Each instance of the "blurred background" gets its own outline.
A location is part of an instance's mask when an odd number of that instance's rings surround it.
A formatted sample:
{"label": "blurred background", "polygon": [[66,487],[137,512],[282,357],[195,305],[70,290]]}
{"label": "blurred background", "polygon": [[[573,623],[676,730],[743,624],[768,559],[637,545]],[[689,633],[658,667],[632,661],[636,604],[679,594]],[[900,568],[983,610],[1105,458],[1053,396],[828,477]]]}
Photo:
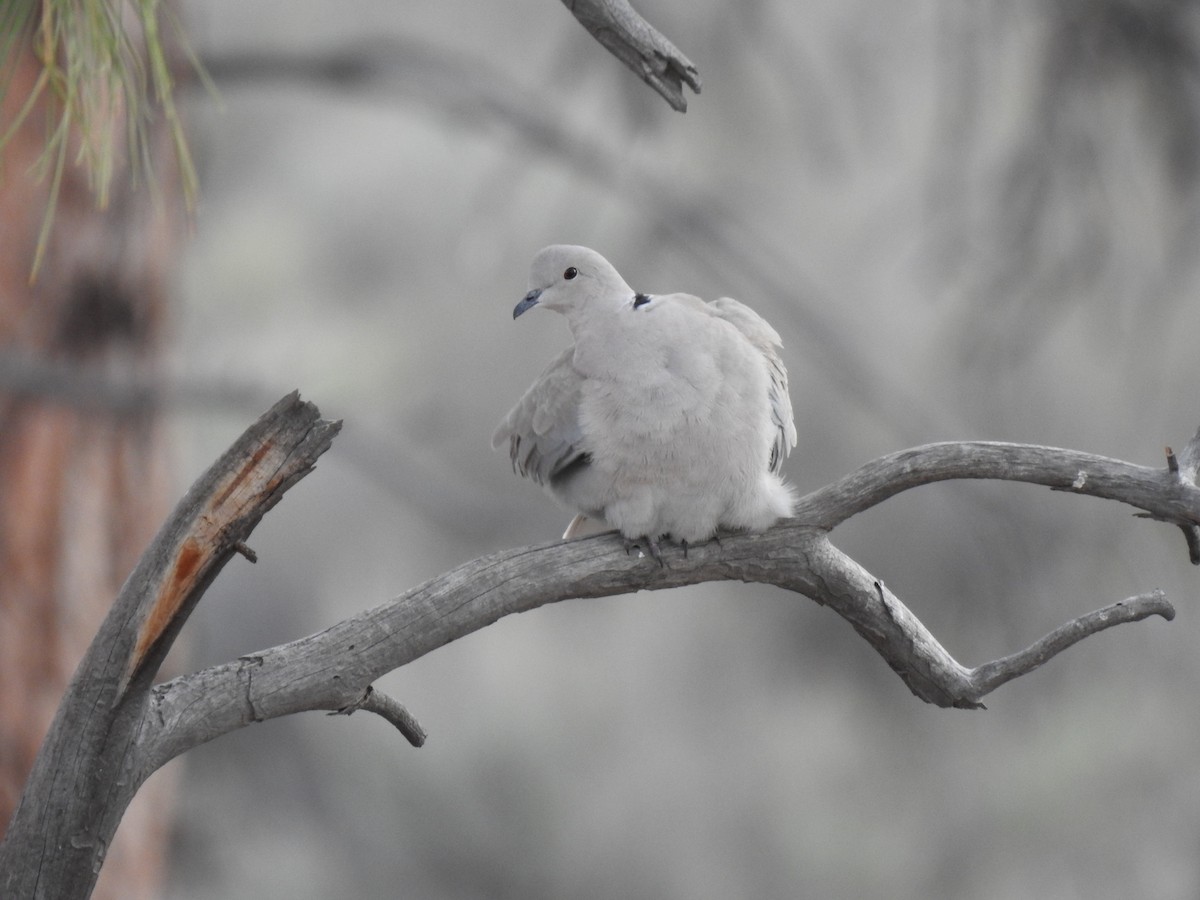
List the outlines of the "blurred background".
{"label": "blurred background", "polygon": [[[642,0],[637,7],[699,67],[704,90],[680,116],[615,60],[557,3],[187,0],[181,17],[216,89],[188,88],[183,108],[200,171],[200,205],[173,267],[166,344],[170,376],[206,399],[172,406],[168,419],[175,497],[269,404],[294,387],[346,427],[330,453],[254,532],[257,566],[235,557],[189,621],[178,670],[202,667],[313,632],[481,554],[556,537],[570,517],[489,449],[491,430],[570,333],[552,314],[510,319],[534,251],[551,242],[585,243],[606,255],[637,290],[736,296],[763,314],[783,335],[800,440],[784,472],[805,493],[888,451],[937,440],[988,439],[1052,444],[1158,466],[1200,426],[1198,231],[1200,18],[1196,3],[1113,0],[977,3],[745,0]],[[1159,586],[1180,614],[1102,633],[987,698],[988,711],[939,710],[920,703],[838,616],[784,590],[732,583],[561,604],[504,620],[395,672],[380,684],[412,709],[431,736],[418,751],[377,718],[302,716],[252,727],[197,749],[156,777],[178,782],[166,898],[390,898],[1191,898],[1200,895],[1200,619],[1194,610],[1199,579],[1176,528],[1135,519],[1125,507],[1018,484],[948,483],[912,491],[850,521],[833,538],[911,607],[963,664],[974,665],[1020,649],[1070,617]]]}

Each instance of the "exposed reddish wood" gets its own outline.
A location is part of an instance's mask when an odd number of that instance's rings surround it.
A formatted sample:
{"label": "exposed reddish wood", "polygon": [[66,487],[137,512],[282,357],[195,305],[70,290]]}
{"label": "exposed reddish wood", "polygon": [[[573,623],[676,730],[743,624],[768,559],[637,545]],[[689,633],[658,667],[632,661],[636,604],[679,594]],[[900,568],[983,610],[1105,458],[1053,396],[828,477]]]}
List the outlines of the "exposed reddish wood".
{"label": "exposed reddish wood", "polygon": [[[141,751],[153,728],[146,716],[157,693],[151,686],[163,658],[207,586],[291,485],[307,475],[340,430],[340,423],[322,420],[316,407],[292,393],[273,405],[196,481],[149,544],[115,598],[67,688],[40,749],[8,831],[0,843],[0,896],[90,897],[117,826],[148,776],[158,769]],[[135,654],[138,634],[148,621],[143,649]],[[138,658],[137,672],[130,678],[127,667]],[[342,696],[339,708],[354,698]]]}
{"label": "exposed reddish wood", "polygon": [[169,624],[173,621],[195,580],[203,559],[203,551],[195,540],[188,539],[181,548],[169,579],[150,610],[138,633],[137,642],[127,670],[127,677],[141,666],[149,649],[162,635]]}
{"label": "exposed reddish wood", "polygon": [[222,538],[222,534],[231,524],[249,513],[261,502],[261,497],[276,494],[283,480],[294,473],[285,465],[291,449],[278,446],[274,440],[266,438],[215,492],[200,514],[189,535],[180,546],[158,593],[143,611],[135,645],[126,668],[124,689],[132,675],[144,664],[150,651],[159,641],[183,609],[184,602],[194,591],[197,581],[205,576],[213,564],[233,547],[232,541]]}
{"label": "exposed reddish wood", "polygon": [[244,481],[256,472],[262,460],[274,447],[273,443],[268,441],[261,446],[243,468],[231,479],[229,483],[214,499],[212,504],[213,508],[221,508],[229,499],[230,495],[242,485]]}

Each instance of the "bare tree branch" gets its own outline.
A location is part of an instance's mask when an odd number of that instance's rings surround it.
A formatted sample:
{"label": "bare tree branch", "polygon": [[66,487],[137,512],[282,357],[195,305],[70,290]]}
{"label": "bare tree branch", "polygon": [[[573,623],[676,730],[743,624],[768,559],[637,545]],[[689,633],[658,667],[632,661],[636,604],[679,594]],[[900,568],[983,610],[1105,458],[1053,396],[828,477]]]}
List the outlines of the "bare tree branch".
{"label": "bare tree branch", "polygon": [[320,420],[316,408],[293,393],[272,407],[194,484],[155,538],[124,585],[72,679],[37,758],[18,807],[0,846],[0,896],[7,898],[84,898],[90,893],[118,823],[131,798],[150,773],[138,750],[156,723],[146,718],[151,680],[185,620],[205,590],[263,516],[290,487],[309,472],[341,426]]}
{"label": "bare tree branch", "polygon": [[761,534],[736,534],[669,556],[666,568],[629,557],[614,534],[504,551],[476,559],[316,634],[149,688],[153,672],[198,597],[261,516],[328,446],[339,425],[318,420],[316,409],[290,395],[274,407],[194,486],[132,575],[73,680],[0,851],[0,891],[5,896],[85,897],[128,801],[151,773],[181,752],[248,724],[310,709],[344,713],[365,709],[386,718],[418,746],[425,733],[402,705],[371,687],[380,676],[503,617],[553,602],[724,580],[775,584],[832,608],[869,642],[918,698],[943,707],[980,708],[985,695],[1100,630],[1155,615],[1171,620],[1175,612],[1161,591],[1152,591],[1073,619],[1020,652],[970,669],[957,662],[915,615],[875,577],[829,542],[833,526],[907,488],[952,478],[996,478],[1028,482],[1128,503],[1168,523],[1192,525],[1200,521],[1200,491],[1194,483],[1195,440],[1181,456],[1189,465],[1157,470],[1080,452],[1030,445],[971,442],[927,445],[884,457],[801,499],[797,516]]}
{"label": "bare tree branch", "polygon": [[1056,634],[1014,656],[972,670],[959,664],[902,602],[878,580],[829,542],[825,530],[789,520],[760,535],[735,534],[669,557],[668,567],[631,564],[620,540],[611,534],[506,551],[475,560],[433,579],[390,602],[361,613],[317,634],[167,682],[157,687],[151,717],[159,724],[144,748],[153,769],[191,747],[254,722],[309,710],[340,710],[358,704],[366,687],[383,675],[507,615],[567,599],[609,596],[639,590],[655,590],[718,580],[769,583],[805,595],[843,616],[883,657],[918,697],[939,706],[974,708],[988,692],[1033,668],[1090,633],[1155,614],[1170,619],[1175,612],[1161,594],[1146,595],[1064,625],[1072,639]]}
{"label": "bare tree branch", "polygon": [[355,703],[341,709],[329,713],[329,715],[349,715],[360,710],[372,712],[389,722],[401,732],[411,745],[418,748],[422,746],[427,738],[426,732],[407,708],[397,700],[369,685],[362,697]]}
{"label": "bare tree branch", "polygon": [[[1199,428],[1177,458],[1170,446],[1166,448],[1168,469],[1172,477],[1182,484],[1196,484],[1197,473],[1200,466],[1200,430]],[[1188,549],[1190,561],[1195,565],[1200,565],[1200,527],[1195,524],[1178,523],[1183,533]]]}
{"label": "bare tree branch", "polygon": [[867,464],[834,483],[801,499],[796,515],[810,523],[831,529],[850,517],[912,487],[951,479],[995,479],[1039,484],[1058,490],[1119,501],[1145,511],[1151,518],[1183,526],[1200,525],[1200,491],[1195,484],[1195,469],[1174,473],[1167,469],[1156,469],[1079,451],[1036,445],[996,442],[946,442],[920,446],[890,454]]}
{"label": "bare tree branch", "polygon": [[687,100],[683,92],[684,82],[698,95],[702,88],[697,68],[666,38],[637,13],[627,0],[562,0],[577,20],[607,49],[664,98],[676,111],[686,112]]}
{"label": "bare tree branch", "polygon": [[[255,654],[249,670],[245,659],[181,678],[160,687],[157,715],[169,725],[154,753],[162,762],[198,743],[258,719],[313,709],[337,710],[355,702],[365,687],[385,673],[508,614],[573,597],[592,597],[726,579],[770,583],[798,592],[834,609],[860,631],[920,698],[942,706],[974,706],[991,690],[1071,645],[1059,638],[976,671],[955,661],[907,608],[873,577],[829,543],[825,534],[842,521],[908,488],[954,478],[987,478],[1023,481],[1125,502],[1169,521],[1200,521],[1200,489],[1169,477],[1169,473],[1091,454],[1034,445],[967,442],[927,445],[887,456],[800,500],[796,518],[761,535],[733,535],[672,558],[667,569],[624,565],[621,542],[606,536],[504,552],[468,563],[390,602],[305,639]],[[1159,594],[1069,623],[1076,640],[1103,628],[1157,614],[1169,619],[1174,612]]]}
{"label": "bare tree branch", "polygon": [[1164,593],[1157,589],[1148,593],[1136,596],[1082,616],[1061,626],[1026,649],[978,667],[972,671],[972,679],[982,696],[1010,680],[1028,673],[1082,639],[1114,625],[1141,620],[1152,615],[1158,615],[1169,621],[1174,618],[1174,609],[1167,601]]}

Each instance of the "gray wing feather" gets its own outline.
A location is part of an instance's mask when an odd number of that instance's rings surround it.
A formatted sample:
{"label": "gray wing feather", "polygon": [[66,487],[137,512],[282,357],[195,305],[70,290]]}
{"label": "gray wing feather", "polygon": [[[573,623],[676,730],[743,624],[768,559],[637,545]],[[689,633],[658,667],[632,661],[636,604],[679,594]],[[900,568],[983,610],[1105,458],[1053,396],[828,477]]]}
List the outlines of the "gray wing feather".
{"label": "gray wing feather", "polygon": [[770,454],[769,467],[771,472],[779,472],[785,458],[796,444],[797,437],[788,386],[788,376],[779,351],[782,347],[782,340],[776,330],[753,310],[736,300],[726,297],[712,302],[708,307],[713,314],[731,323],[761,352],[767,364],[770,381],[769,396],[772,420],[777,432]]}
{"label": "gray wing feather", "polygon": [[497,428],[491,441],[494,449],[509,441],[511,458],[515,472],[540,484],[547,483],[558,474],[588,455],[580,446],[582,435],[578,414],[582,377],[573,366],[574,347],[570,347],[552,361],[542,372]]}

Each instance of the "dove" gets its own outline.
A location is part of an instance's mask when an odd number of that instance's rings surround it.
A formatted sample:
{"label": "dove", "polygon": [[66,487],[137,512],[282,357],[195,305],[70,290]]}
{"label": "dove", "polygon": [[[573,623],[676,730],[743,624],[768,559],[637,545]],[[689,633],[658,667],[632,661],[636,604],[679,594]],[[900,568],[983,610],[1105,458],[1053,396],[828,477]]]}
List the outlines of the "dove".
{"label": "dove", "polygon": [[553,245],[538,251],[531,264],[529,290],[513,311],[514,320],[535,307],[554,311],[564,316],[575,342],[549,363],[493,433],[493,449],[508,444],[514,471],[542,486],[563,505],[577,513],[563,537],[574,537],[589,517],[622,533],[627,551],[638,545],[663,565],[659,541],[667,537],[684,547],[712,539],[719,529],[761,531],[792,512],[796,498],[779,473],[797,438],[779,334],[756,312],[730,297],[708,302],[684,293],[659,295],[636,292],[601,254],[583,246]]}

